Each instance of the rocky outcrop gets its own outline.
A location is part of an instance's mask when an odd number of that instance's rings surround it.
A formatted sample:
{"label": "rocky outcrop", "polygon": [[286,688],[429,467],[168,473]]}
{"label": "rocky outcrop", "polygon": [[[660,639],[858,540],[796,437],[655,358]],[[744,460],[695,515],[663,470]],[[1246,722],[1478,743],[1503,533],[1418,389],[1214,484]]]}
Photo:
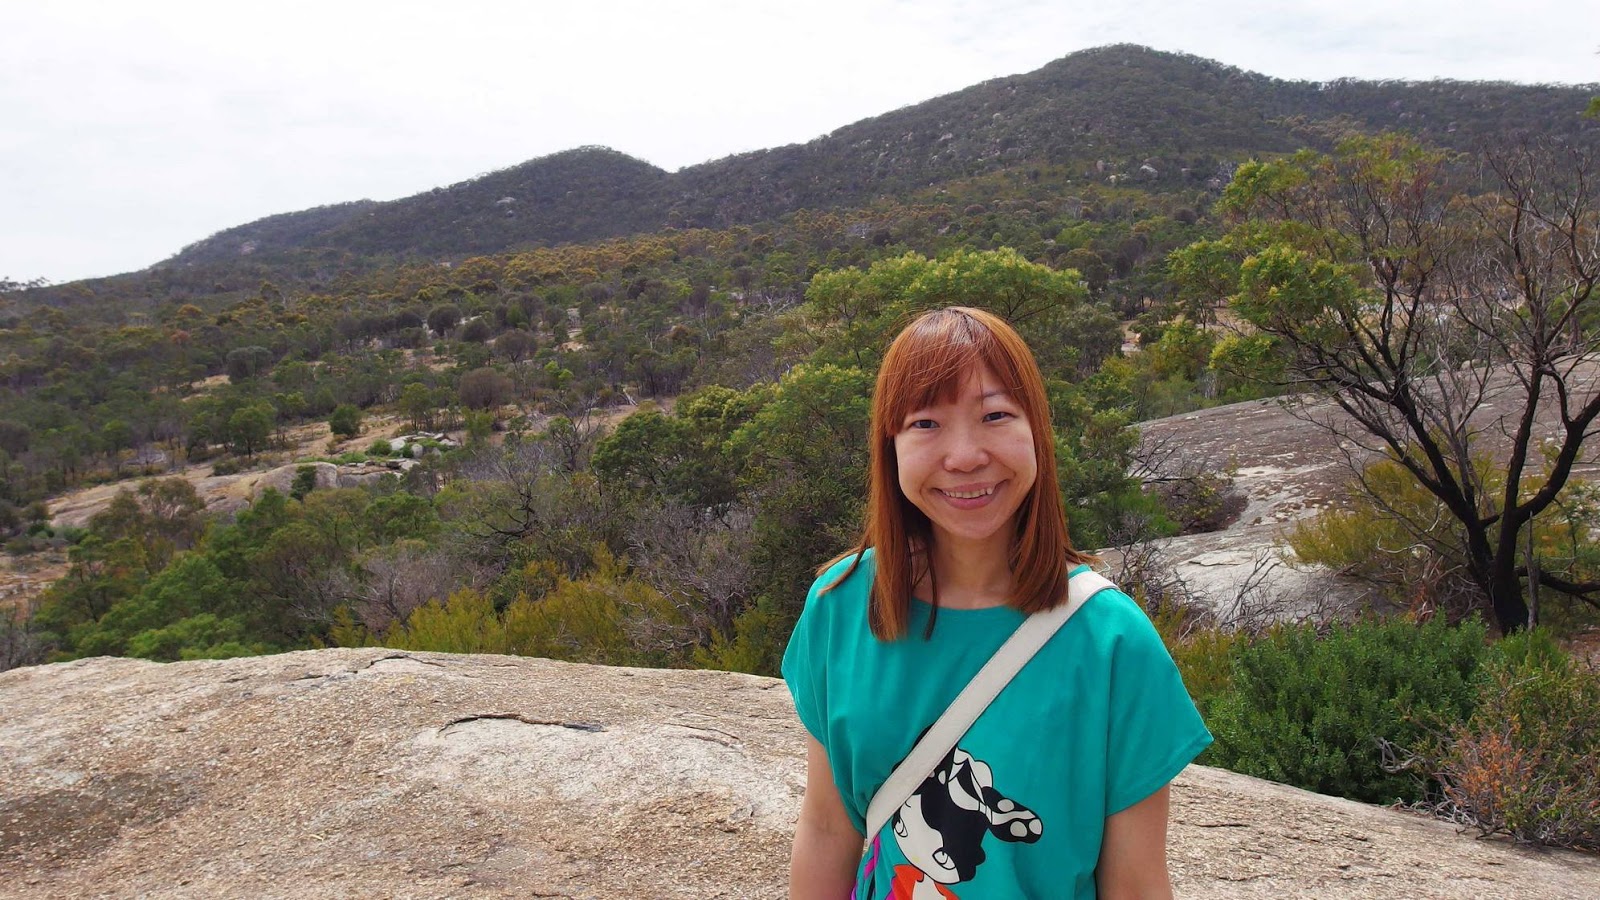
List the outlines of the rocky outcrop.
{"label": "rocky outcrop", "polygon": [[[1241,402],[1139,423],[1142,454],[1158,477],[1198,472],[1227,474],[1247,502],[1242,514],[1227,529],[1154,542],[1164,562],[1197,595],[1227,613],[1241,594],[1253,594],[1252,601],[1281,600],[1285,616],[1359,606],[1376,599],[1368,586],[1320,568],[1296,566],[1281,540],[1288,526],[1340,502],[1357,468],[1376,458],[1367,447],[1376,445],[1328,399],[1283,398]],[[1521,406],[1511,373],[1500,372],[1470,416],[1476,449],[1500,460],[1507,459]],[[1575,394],[1600,395],[1600,358],[1578,363],[1568,375]],[[1546,402],[1539,410],[1533,434],[1540,441],[1560,435],[1559,404]],[[1592,481],[1600,476],[1600,460],[1591,450],[1575,462],[1572,478]],[[1120,554],[1105,553],[1113,571],[1120,565]]]}
{"label": "rocky outcrop", "polygon": [[[727,673],[604,668],[522,658],[346,649],[231,660],[164,664],[104,658],[0,672],[0,898],[155,897],[370,897],[771,898],[784,896],[788,844],[803,785],[803,736],[781,681]],[[1187,898],[1589,898],[1600,896],[1600,859],[1472,839],[1437,821],[1312,794],[1216,770],[1191,766],[1175,785],[1170,857],[1177,894]]]}

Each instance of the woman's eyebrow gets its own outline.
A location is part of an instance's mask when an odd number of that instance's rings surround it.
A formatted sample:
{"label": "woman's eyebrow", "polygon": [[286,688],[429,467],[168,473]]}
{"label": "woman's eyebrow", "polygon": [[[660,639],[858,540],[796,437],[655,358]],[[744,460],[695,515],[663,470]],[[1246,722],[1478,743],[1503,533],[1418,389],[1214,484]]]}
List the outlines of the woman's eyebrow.
{"label": "woman's eyebrow", "polygon": [[982,394],[980,399],[986,400],[998,396],[1011,396],[1013,392],[1010,390],[1002,388],[986,392]]}

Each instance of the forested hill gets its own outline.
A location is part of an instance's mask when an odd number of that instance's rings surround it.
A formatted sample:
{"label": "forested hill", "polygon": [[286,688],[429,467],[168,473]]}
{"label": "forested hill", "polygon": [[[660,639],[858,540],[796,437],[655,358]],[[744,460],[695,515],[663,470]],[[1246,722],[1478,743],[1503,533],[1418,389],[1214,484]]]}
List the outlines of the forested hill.
{"label": "forested hill", "polygon": [[663,188],[669,173],[645,162],[605,148],[584,147],[552,155],[396,201],[380,203],[365,201],[274,216],[227,230],[185,248],[161,267],[228,261],[253,256],[269,258],[286,250],[328,250],[364,257],[422,258],[490,253],[532,243],[578,242],[661,228]]}
{"label": "forested hill", "polygon": [[157,269],[233,262],[272,267],[296,256],[302,269],[358,265],[361,261],[457,257],[645,232],[669,226],[718,228],[766,221],[800,209],[859,207],[885,195],[905,198],[938,185],[1004,169],[1049,165],[1076,167],[1102,177],[1123,172],[1178,188],[1189,182],[1202,188],[1228,159],[1327,144],[1327,135],[1341,128],[1404,129],[1432,143],[1461,148],[1523,130],[1570,138],[1600,132],[1600,123],[1580,117],[1592,89],[1471,82],[1284,81],[1191,56],[1120,45],[1077,52],[1030,73],[994,80],[854,124],[803,144],[742,154],[670,172],[606,148],[578,148],[396,201],[352,203],[275,216],[225,231],[185,248]]}

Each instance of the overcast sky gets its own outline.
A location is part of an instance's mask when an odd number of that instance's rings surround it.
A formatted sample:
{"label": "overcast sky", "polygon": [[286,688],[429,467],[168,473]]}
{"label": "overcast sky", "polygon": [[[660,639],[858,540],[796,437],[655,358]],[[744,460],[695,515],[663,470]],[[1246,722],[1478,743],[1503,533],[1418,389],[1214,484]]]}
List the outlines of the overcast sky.
{"label": "overcast sky", "polygon": [[807,140],[843,125],[996,77],[1028,72],[1075,50],[1121,41],[1186,52],[1282,78],[1446,78],[1570,84],[1600,82],[1600,4],[1592,0],[1239,0],[1210,4],[1169,0],[807,0],[697,0],[687,3],[588,0],[584,3],[286,0],[265,4],[6,0],[0,7],[0,277],[62,281],[144,268],[217,231],[276,213],[349,200],[399,198],[578,145],[603,144],[671,170],[735,153]]}

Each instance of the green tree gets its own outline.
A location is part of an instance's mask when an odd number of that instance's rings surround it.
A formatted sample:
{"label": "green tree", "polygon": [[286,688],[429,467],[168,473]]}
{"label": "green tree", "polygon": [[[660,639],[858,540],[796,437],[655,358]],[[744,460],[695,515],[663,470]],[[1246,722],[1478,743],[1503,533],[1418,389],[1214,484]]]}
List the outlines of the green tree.
{"label": "green tree", "polygon": [[866,484],[867,434],[873,376],[863,370],[830,365],[798,366],[782,379],[770,399],[729,440],[728,454],[735,470],[742,473],[743,488],[762,498],[755,522],[754,562],[756,591],[786,625],[794,621],[817,563],[843,550],[858,534]]}
{"label": "green tree", "polygon": [[536,343],[532,335],[522,329],[515,329],[506,332],[495,339],[494,348],[496,354],[505,358],[514,364],[519,362],[536,347]]}
{"label": "green tree", "polygon": [[341,404],[334,409],[329,419],[330,432],[334,435],[346,439],[356,437],[361,431],[362,413],[356,406],[349,404]]}
{"label": "green tree", "polygon": [[459,398],[465,408],[478,410],[489,410],[502,405],[512,396],[514,386],[507,376],[491,368],[481,368],[468,372],[462,376],[459,388]]}
{"label": "green tree", "polygon": [[275,424],[275,411],[268,403],[258,402],[243,407],[233,412],[227,420],[227,432],[235,451],[250,456],[267,445]]}
{"label": "green tree", "polygon": [[264,373],[271,367],[274,357],[270,349],[258,346],[248,346],[229,351],[226,357],[226,371],[231,381],[237,383],[252,379]]}
{"label": "green tree", "polygon": [[1009,320],[1028,342],[1046,375],[1091,371],[1121,346],[1121,332],[1113,316],[1089,306],[1079,272],[1070,269],[1058,271],[1029,261],[1008,247],[990,251],[958,250],[934,260],[913,253],[875,263],[866,271],[851,269],[822,272],[813,278],[792,340],[811,341],[815,346],[814,360],[847,364],[873,371],[890,338],[913,316],[929,309],[955,305],[985,308]]}
{"label": "green tree", "polygon": [[432,428],[434,413],[438,406],[433,391],[425,384],[414,382],[406,385],[401,391],[399,403],[402,414],[406,416],[413,432]]}
{"label": "green tree", "polygon": [[429,329],[436,335],[443,335],[454,329],[461,318],[461,311],[459,307],[453,304],[441,304],[432,308],[427,314],[426,323]]}

